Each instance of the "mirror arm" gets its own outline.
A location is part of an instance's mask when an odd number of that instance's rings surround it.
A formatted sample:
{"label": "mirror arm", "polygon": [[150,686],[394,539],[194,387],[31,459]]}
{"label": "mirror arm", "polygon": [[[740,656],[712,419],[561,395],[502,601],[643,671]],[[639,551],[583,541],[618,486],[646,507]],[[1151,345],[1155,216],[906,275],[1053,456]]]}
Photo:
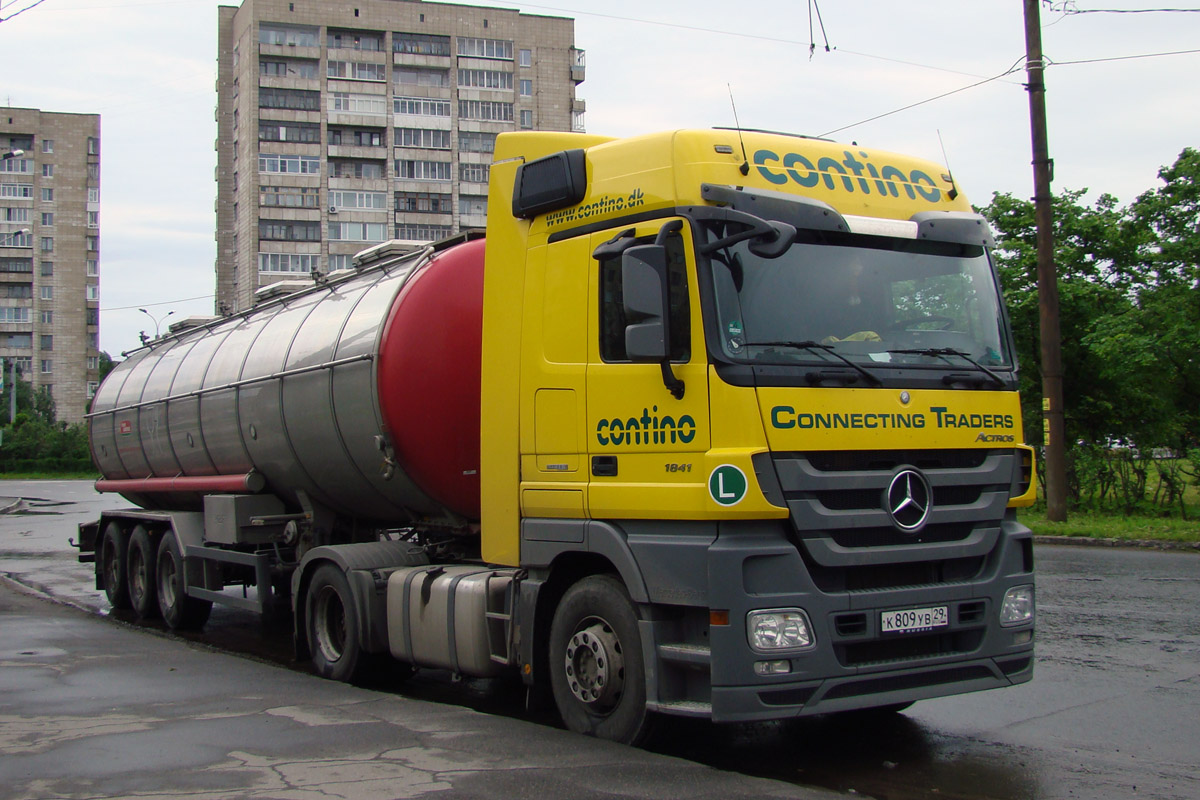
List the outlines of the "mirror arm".
{"label": "mirror arm", "polygon": [[675,399],[683,399],[685,390],[685,383],[674,374],[669,358],[661,362],[662,377],[664,384]]}

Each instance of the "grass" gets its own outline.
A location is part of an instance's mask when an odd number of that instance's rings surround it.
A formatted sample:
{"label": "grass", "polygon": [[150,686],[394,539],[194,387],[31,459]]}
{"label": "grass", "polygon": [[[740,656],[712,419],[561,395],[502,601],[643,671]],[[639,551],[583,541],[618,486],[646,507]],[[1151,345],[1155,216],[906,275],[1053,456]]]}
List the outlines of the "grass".
{"label": "grass", "polygon": [[101,476],[96,472],[89,471],[85,472],[67,472],[59,473],[37,472],[14,472],[0,473],[0,481],[7,480],[19,480],[23,481],[42,480],[96,480]]}
{"label": "grass", "polygon": [[1180,542],[1200,542],[1200,509],[1192,509],[1194,517],[1186,520],[1173,516],[1157,516],[1146,514],[1127,516],[1117,513],[1107,513],[1091,511],[1068,511],[1066,522],[1052,522],[1047,520],[1045,508],[1036,507],[1017,511],[1019,520],[1038,535],[1073,537]]}

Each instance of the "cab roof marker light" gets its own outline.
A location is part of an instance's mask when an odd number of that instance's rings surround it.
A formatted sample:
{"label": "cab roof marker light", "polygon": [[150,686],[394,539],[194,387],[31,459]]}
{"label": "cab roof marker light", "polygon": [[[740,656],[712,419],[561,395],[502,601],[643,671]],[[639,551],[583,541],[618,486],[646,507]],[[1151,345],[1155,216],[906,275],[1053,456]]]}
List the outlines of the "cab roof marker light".
{"label": "cab roof marker light", "polygon": [[857,234],[917,240],[919,228],[918,223],[908,220],[898,220],[852,215],[844,215],[844,219],[848,225],[851,232]]}

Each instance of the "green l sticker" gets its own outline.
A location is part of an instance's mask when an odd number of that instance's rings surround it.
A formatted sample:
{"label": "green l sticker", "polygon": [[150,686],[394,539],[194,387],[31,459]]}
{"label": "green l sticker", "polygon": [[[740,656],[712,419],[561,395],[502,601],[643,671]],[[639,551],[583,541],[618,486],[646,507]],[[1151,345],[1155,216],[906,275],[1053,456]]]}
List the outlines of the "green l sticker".
{"label": "green l sticker", "polygon": [[737,504],[745,497],[748,486],[748,481],[742,470],[733,465],[726,464],[715,468],[711,474],[708,483],[710,495],[716,503],[725,506],[732,506]]}

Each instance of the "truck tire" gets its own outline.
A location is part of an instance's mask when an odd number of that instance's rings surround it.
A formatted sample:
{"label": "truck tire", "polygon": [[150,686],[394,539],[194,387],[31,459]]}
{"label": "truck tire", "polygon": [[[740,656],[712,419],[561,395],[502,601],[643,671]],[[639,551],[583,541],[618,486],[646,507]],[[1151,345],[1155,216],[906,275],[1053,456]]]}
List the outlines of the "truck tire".
{"label": "truck tire", "polygon": [[139,618],[145,620],[158,618],[159,614],[156,573],[157,550],[155,537],[144,525],[138,525],[133,530],[128,542],[126,566],[128,593],[131,606]]}
{"label": "truck tire", "polygon": [[117,521],[110,521],[105,528],[102,537],[100,551],[100,569],[107,598],[113,609],[127,609],[131,607],[126,574],[128,537]]}
{"label": "truck tire", "polygon": [[348,683],[358,680],[369,658],[363,650],[354,597],[345,574],[341,568],[330,562],[317,567],[310,582],[305,600],[309,644],[316,673],[322,677]]}
{"label": "truck tire", "polygon": [[212,602],[191,597],[186,594],[186,578],[184,560],[174,533],[169,530],[161,537],[157,550],[156,573],[157,601],[164,621],[171,630],[192,630],[202,628],[211,614]]}
{"label": "truck tire", "polygon": [[628,592],[619,580],[609,575],[595,575],[583,579],[566,591],[554,615],[550,630],[549,651],[551,684],[556,704],[567,728],[576,732],[626,744],[640,744],[649,737],[653,718],[646,706],[645,669],[636,613]]}

